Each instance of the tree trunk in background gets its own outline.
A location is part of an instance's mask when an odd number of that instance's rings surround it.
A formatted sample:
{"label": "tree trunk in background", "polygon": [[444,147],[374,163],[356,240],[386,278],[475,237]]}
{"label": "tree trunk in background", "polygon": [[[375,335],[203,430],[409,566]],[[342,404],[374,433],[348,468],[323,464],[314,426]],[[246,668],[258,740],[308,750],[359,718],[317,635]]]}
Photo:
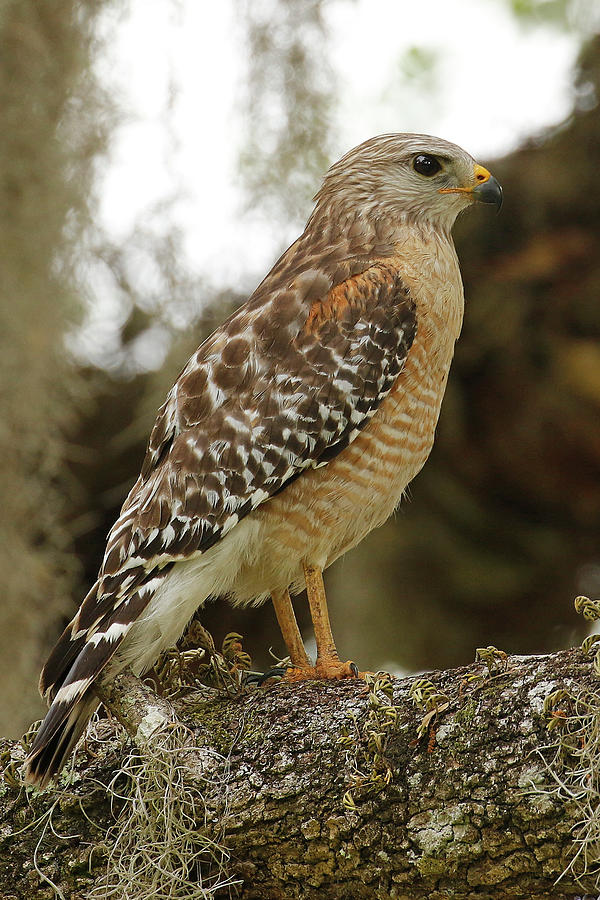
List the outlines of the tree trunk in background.
{"label": "tree trunk in background", "polygon": [[[211,838],[231,854],[224,873],[241,881],[230,894],[248,900],[304,898],[434,900],[451,897],[478,900],[572,900],[576,894],[600,892],[598,878],[586,873],[577,884],[571,872],[555,885],[576,851],[574,836],[583,841],[582,814],[589,800],[590,829],[597,828],[597,772],[582,750],[600,719],[590,658],[575,650],[551,656],[503,659],[496,651],[482,664],[416,679],[395,680],[387,694],[385,681],[367,686],[363,683],[279,685],[230,698],[206,690],[174,702],[177,714],[195,733],[179,756],[169,751],[170,776],[163,783],[157,778],[151,739],[143,753],[168,810],[181,823],[192,808],[194,824],[183,837],[171,819],[166,849],[161,840],[160,815],[149,829],[160,803],[149,797],[144,769],[136,767],[133,782],[123,775],[115,783],[117,812],[133,784],[137,793],[137,817],[121,824],[121,869],[109,862],[109,873],[118,897],[166,896],[161,879],[176,856],[183,857],[185,878],[167,896],[199,897],[198,842]],[[13,751],[8,786],[3,797],[0,890],[5,900],[54,896],[32,864],[34,847],[38,869],[70,898],[85,898],[94,884],[99,891],[108,853],[115,843],[107,785],[126,753],[115,726],[104,719],[77,757],[74,775],[61,778],[61,790],[27,797],[17,784],[21,746],[5,744],[4,765]],[[134,726],[164,715],[165,710],[139,691],[116,705]],[[559,798],[551,769],[580,802]],[[593,833],[587,846],[589,868],[599,861]],[[587,759],[591,768],[577,785]],[[54,805],[51,821],[43,814]],[[214,896],[230,896],[227,887]]]}
{"label": "tree trunk in background", "polygon": [[98,90],[90,69],[95,49],[93,27],[106,3],[95,0],[61,0],[48,4],[27,0],[4,0],[0,12],[0,332],[3,341],[0,359],[0,576],[2,587],[0,606],[0,675],[3,697],[0,707],[0,733],[12,735],[43,709],[34,689],[42,659],[54,637],[55,621],[71,608],[70,595],[79,563],[73,556],[65,513],[76,486],[67,482],[65,461],[71,454],[64,433],[73,425],[77,396],[82,381],[65,360],[64,337],[73,325],[81,302],[74,272],[75,249],[86,224],[94,161],[104,148],[107,106]]}

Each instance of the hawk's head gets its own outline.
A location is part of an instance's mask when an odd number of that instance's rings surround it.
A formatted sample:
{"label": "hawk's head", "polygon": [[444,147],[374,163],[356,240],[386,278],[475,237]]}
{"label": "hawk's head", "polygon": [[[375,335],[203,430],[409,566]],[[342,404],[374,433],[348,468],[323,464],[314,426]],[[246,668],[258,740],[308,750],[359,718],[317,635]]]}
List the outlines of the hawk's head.
{"label": "hawk's head", "polygon": [[465,151],[456,145],[436,137],[414,134],[387,134],[370,139],[351,150],[328,170],[321,188],[315,198],[318,206],[332,204],[339,210],[363,211],[366,215],[429,223],[443,230],[449,230],[460,212],[475,201],[495,204],[498,209],[502,201],[502,190],[495,178]]}

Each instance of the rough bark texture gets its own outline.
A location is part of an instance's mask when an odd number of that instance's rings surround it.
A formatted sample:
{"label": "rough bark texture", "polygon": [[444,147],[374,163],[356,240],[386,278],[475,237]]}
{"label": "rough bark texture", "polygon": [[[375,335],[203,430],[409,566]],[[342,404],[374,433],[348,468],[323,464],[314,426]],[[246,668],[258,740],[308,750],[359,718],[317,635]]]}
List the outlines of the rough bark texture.
{"label": "rough bark texture", "polygon": [[[555,737],[543,707],[546,696],[563,687],[572,694],[597,684],[588,656],[575,649],[548,656],[508,658],[506,670],[490,671],[480,664],[426,676],[437,692],[439,712],[423,723],[424,710],[416,707],[410,694],[415,678],[394,679],[392,700],[397,714],[386,712],[391,701],[362,682],[278,684],[231,698],[205,691],[173,701],[179,719],[196,732],[206,815],[198,829],[213,832],[230,853],[228,872],[241,882],[218,895],[245,898],[429,898],[517,898],[561,900],[599,891],[595,878],[586,875],[578,884],[570,874],[555,884],[574,852],[572,831],[577,818],[575,805],[534,791],[531,784],[552,784],[544,761],[553,755],[545,748]],[[56,897],[55,890],[41,879],[33,863],[69,897],[83,898],[106,868],[106,833],[118,809],[105,790],[127,749],[127,740],[115,722],[103,720],[96,727],[97,736],[78,752],[74,774],[62,782],[60,792],[31,793],[18,784],[18,761],[24,757],[21,745],[4,742],[3,762],[8,776],[1,801],[0,894],[4,899]],[[378,761],[379,774],[391,773],[389,784],[371,777],[376,750],[367,732],[387,734]],[[135,699],[135,731],[146,716],[143,693]],[[51,823],[33,825],[56,800]],[[191,781],[198,777],[197,760],[187,753]],[[153,714],[171,718],[168,704]],[[388,729],[380,723],[395,716]],[[366,777],[351,780],[358,770]]]}

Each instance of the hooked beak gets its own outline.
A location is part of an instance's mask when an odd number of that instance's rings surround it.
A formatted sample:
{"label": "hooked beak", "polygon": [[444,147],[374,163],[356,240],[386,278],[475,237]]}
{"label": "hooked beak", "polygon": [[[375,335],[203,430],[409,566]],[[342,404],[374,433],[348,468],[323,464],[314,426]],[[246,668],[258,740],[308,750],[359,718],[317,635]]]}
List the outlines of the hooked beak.
{"label": "hooked beak", "polygon": [[497,212],[501,209],[503,198],[503,192],[501,186],[494,176],[490,175],[488,179],[484,182],[478,183],[472,190],[473,196],[477,201],[489,204],[495,204]]}
{"label": "hooked beak", "polygon": [[488,204],[494,204],[498,212],[502,206],[503,194],[502,189],[499,183],[493,175],[486,169],[482,166],[475,164],[474,169],[475,185],[467,187],[451,188],[441,189],[439,193],[466,193],[472,195],[473,200]]}

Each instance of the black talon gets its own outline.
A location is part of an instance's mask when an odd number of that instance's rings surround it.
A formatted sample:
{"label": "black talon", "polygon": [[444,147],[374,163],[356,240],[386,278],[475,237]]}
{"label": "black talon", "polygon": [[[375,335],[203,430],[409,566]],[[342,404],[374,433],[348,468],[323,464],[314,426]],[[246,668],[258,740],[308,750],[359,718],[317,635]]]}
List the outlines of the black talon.
{"label": "black talon", "polygon": [[355,662],[350,662],[350,668],[354,676],[358,678],[359,676],[359,671],[358,667]]}
{"label": "black talon", "polygon": [[245,684],[255,684],[261,687],[270,677],[284,677],[288,667],[273,667],[264,673],[254,672],[247,674],[244,679]]}

